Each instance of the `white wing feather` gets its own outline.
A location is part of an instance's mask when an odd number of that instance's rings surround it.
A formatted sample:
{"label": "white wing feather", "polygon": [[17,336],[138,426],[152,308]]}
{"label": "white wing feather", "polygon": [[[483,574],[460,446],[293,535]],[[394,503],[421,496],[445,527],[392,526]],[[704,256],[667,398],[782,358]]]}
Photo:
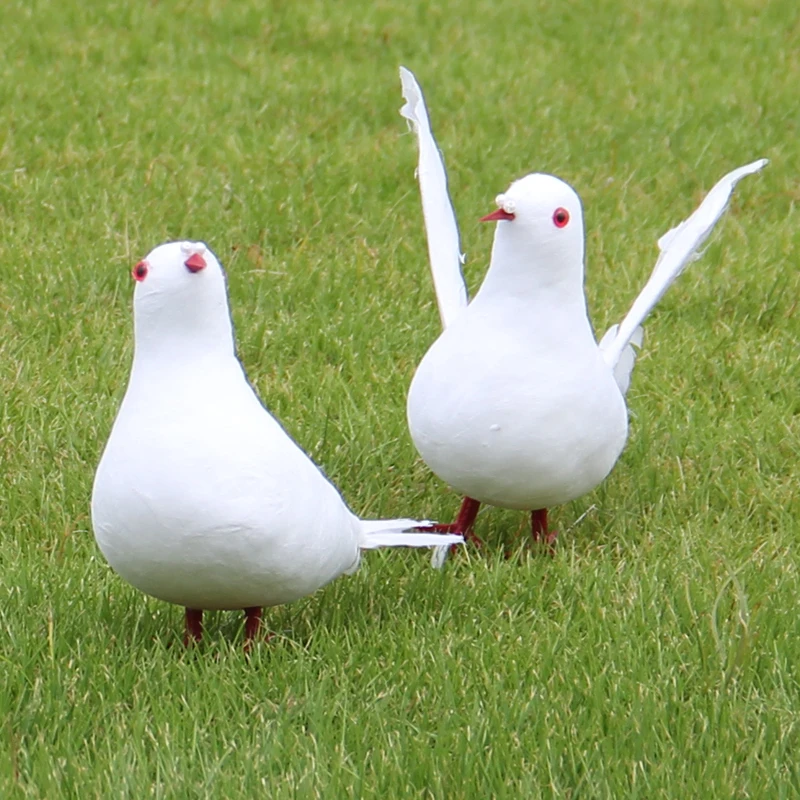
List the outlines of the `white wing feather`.
{"label": "white wing feather", "polygon": [[421,89],[413,74],[403,67],[399,67],[403,97],[407,101],[400,111],[401,115],[409,121],[409,126],[417,135],[419,147],[419,160],[417,173],[420,189],[431,269],[442,324],[445,329],[468,304],[468,295],[461,268],[463,262],[455,213],[448,192],[446,172],[442,155],[434,139]]}
{"label": "white wing feather", "polygon": [[[623,349],[616,363],[612,369],[615,380],[623,396],[626,396],[631,380],[631,376],[635,363],[637,355],[636,351],[642,347],[644,333],[641,325],[634,330],[629,341]],[[599,348],[603,355],[614,342],[620,326],[616,324],[610,327],[599,343]]]}
{"label": "white wing feather", "polygon": [[641,324],[671,284],[681,273],[689,262],[698,257],[697,250],[707,238],[726,209],[734,188],[741,178],[759,171],[768,163],[768,159],[761,159],[727,174],[713,187],[696,211],[688,218],[662,236],[658,243],[661,252],[650,278],[613,336],[609,339],[610,330],[603,338],[601,347],[605,360],[615,371],[618,384],[622,376],[626,389],[633,364],[630,360],[620,372],[628,371],[626,376],[617,375],[617,367],[621,365],[623,354],[629,346]]}

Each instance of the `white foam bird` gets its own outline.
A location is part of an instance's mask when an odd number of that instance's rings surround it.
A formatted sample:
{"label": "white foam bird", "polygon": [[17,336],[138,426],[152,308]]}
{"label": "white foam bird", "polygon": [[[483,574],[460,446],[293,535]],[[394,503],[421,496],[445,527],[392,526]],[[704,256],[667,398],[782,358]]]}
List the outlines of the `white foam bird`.
{"label": "white foam bird", "polygon": [[245,637],[248,643],[258,631],[262,607],[287,603],[312,593],[338,576],[356,570],[362,550],[390,546],[430,546],[443,543],[439,535],[406,531],[422,523],[406,519],[364,521],[355,516],[332,484],[259,401],[237,359],[223,270],[212,252],[203,243],[175,242],[159,246],[135,267],[134,317],[135,351],[129,384],[95,476],[91,513],[97,543],[112,567],[127,581],[150,596],[186,607],[186,641],[201,638],[203,609],[243,609],[246,615]]}
{"label": "white foam bird", "polygon": [[[579,497],[596,487],[609,473],[622,452],[629,431],[625,398],[635,360],[634,346],[642,346],[642,323],[658,300],[696,254],[726,208],[735,185],[742,177],[760,171],[768,162],[764,158],[728,173],[715,185],[696,211],[659,240],[660,253],[653,273],[622,323],[609,329],[598,345],[588,318],[584,288],[584,230],[581,200],[572,188],[552,175],[531,174],[515,182],[497,198],[498,209],[482,219],[497,222],[489,269],[477,295],[470,303],[461,269],[462,258],[454,210],[449,197],[444,161],[433,137],[421,89],[410,70],[400,69],[405,104],[400,111],[417,135],[419,147],[418,175],[432,272],[444,331],[420,362],[409,391],[407,410],[410,432],[418,452],[434,473],[465,497],[455,524],[435,528],[470,534],[480,503],[532,512],[533,538],[554,539],[547,527],[547,508]],[[434,552],[434,564],[442,564],[448,548]]]}

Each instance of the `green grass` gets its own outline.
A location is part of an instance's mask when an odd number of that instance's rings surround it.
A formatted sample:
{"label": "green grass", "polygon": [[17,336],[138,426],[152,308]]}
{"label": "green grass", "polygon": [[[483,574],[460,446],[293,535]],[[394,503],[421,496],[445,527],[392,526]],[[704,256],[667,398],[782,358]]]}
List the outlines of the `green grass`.
{"label": "green grass", "polygon": [[[800,10],[794,0],[558,3],[460,0],[436,9],[417,2],[282,3],[91,3],[15,0],[4,5],[0,59],[0,728],[0,794],[3,798],[180,797],[795,797],[800,791],[800,577],[798,573],[798,223]],[[405,427],[404,399],[414,367],[439,330],[414,179],[416,148],[399,115],[398,64],[413,68],[422,84],[447,162],[473,288],[482,280],[493,231],[476,223],[511,180],[533,170],[552,171],[575,185],[586,205],[587,293],[597,330],[620,318],[651,271],[657,237],[688,214],[722,173],[762,155],[773,159],[767,171],[742,183],[721,231],[648,320],[646,346],[633,377],[630,444],[612,476],[594,493],[553,512],[562,536],[553,560],[523,550],[505,561],[502,546],[522,534],[523,516],[492,509],[478,518],[487,551],[463,553],[438,574],[420,553],[372,553],[359,573],[265,617],[277,637],[244,659],[238,615],[210,615],[206,642],[196,653],[178,647],[182,612],[136,593],[109,570],[93,542],[88,513],[92,476],[126,382],[131,354],[131,265],[164,239],[205,239],[226,264],[241,357],[261,396],[363,515],[452,517],[459,501],[417,459]]]}

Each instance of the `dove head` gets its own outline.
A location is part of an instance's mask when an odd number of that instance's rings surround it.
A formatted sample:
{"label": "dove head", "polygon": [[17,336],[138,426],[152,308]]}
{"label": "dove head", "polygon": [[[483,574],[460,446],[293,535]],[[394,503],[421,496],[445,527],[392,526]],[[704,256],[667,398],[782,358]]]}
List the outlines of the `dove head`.
{"label": "dove head", "polygon": [[535,173],[515,181],[507,191],[496,198],[498,210],[484,217],[483,221],[497,221],[491,266],[486,278],[489,285],[514,293],[523,293],[528,288],[536,290],[551,286],[571,292],[575,286],[579,287],[582,297],[583,285],[584,234],[581,202],[576,192],[566,183],[551,175]]}
{"label": "dove head", "polygon": [[134,294],[134,325],[137,357],[143,355],[160,355],[167,358],[185,358],[194,353],[233,352],[233,334],[228,305],[225,275],[216,257],[204,243],[183,241],[163,244],[153,250],[133,268],[132,275],[136,282]]}

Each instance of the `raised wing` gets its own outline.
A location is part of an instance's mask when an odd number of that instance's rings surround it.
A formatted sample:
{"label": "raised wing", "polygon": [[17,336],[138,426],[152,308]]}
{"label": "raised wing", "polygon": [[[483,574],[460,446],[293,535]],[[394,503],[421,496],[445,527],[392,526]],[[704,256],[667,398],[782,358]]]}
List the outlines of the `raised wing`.
{"label": "raised wing", "polygon": [[409,121],[409,126],[417,135],[419,147],[419,160],[417,172],[421,195],[431,269],[442,324],[445,329],[468,304],[468,295],[461,267],[463,262],[455,213],[448,192],[446,172],[442,155],[433,136],[421,89],[412,72],[400,66],[402,92],[406,103],[400,110],[401,115]]}
{"label": "raised wing", "polygon": [[[759,171],[768,163],[768,159],[761,159],[730,172],[713,187],[696,211],[688,218],[662,236],[658,242],[660,254],[651,276],[611,340],[608,332],[602,341],[607,345],[601,348],[605,360],[615,371],[623,353],[628,349],[643,321],[668,288],[681,273],[689,262],[699,257],[697,250],[707,238],[726,209],[734,188],[741,178]],[[633,365],[632,360],[628,367],[627,382]]]}
{"label": "raised wing", "polygon": [[[626,396],[631,380],[631,375],[636,362],[637,350],[642,347],[644,333],[641,324],[633,332],[628,343],[626,344],[612,369],[615,380],[623,396]],[[620,326],[616,324],[610,327],[599,343],[599,349],[605,355],[606,351],[612,346],[615,340]]]}

